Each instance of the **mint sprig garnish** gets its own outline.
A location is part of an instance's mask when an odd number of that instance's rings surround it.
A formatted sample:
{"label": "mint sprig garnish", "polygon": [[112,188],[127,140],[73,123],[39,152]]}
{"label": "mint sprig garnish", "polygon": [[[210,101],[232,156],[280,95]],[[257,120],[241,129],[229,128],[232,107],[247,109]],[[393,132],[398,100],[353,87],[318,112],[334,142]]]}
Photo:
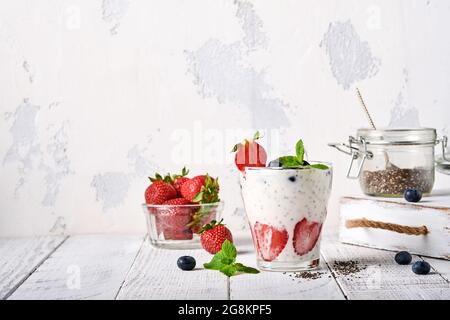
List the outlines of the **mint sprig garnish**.
{"label": "mint sprig garnish", "polygon": [[304,161],[305,148],[302,140],[300,139],[296,144],[295,148],[296,154],[295,156],[283,156],[278,158],[281,167],[288,169],[290,168],[295,169],[304,169],[313,168],[317,169],[326,170],[330,168],[323,164],[310,164]]}
{"label": "mint sprig garnish", "polygon": [[251,267],[246,266],[241,263],[236,263],[237,251],[233,243],[228,240],[225,240],[222,245],[221,250],[217,253],[214,256],[210,262],[204,264],[204,269],[217,270],[229,277],[237,274],[244,273],[256,274],[260,271]]}

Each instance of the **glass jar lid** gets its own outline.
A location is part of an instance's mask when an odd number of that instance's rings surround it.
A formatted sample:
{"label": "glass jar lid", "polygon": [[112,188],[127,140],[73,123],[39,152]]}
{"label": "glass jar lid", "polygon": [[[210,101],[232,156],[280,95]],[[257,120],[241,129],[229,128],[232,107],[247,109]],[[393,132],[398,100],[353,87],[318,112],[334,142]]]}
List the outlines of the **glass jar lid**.
{"label": "glass jar lid", "polygon": [[437,142],[437,138],[436,129],[432,128],[413,128],[409,129],[405,128],[397,129],[393,128],[379,129],[362,128],[357,130],[357,140],[364,139],[367,144],[380,145],[435,145]]}

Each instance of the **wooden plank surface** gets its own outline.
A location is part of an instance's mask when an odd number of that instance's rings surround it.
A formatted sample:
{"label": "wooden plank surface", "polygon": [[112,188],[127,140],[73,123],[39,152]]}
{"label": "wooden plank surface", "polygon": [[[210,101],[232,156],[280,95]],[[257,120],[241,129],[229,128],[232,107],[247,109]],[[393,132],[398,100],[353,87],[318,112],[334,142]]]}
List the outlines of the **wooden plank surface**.
{"label": "wooden plank surface", "polygon": [[450,261],[441,259],[437,259],[433,258],[425,257],[422,256],[421,258],[429,263],[435,271],[436,272],[440,274],[447,282],[450,282]]}
{"label": "wooden plank surface", "polygon": [[[382,250],[378,250],[350,245],[346,245],[338,242],[325,242],[322,247],[322,253],[346,296],[350,299],[429,299],[433,300],[440,299],[450,299],[450,285],[440,274],[433,272],[427,275],[416,275],[411,270],[411,265],[405,266],[398,265],[394,260],[395,253]],[[351,260],[355,262],[355,267],[349,269],[354,271],[348,274],[341,265],[348,265]],[[422,258],[417,256],[413,256],[413,262]],[[448,269],[450,264],[446,267],[442,265],[441,269]],[[340,263],[341,267],[335,264]]]}
{"label": "wooden plank surface", "polygon": [[[450,261],[414,256],[414,261],[421,259],[428,261],[434,270],[429,275],[421,276],[413,274],[410,266],[398,266],[393,259],[395,253],[339,243],[334,234],[325,234],[322,243],[322,256],[321,269],[311,278],[305,278],[304,274],[265,272],[255,275],[240,275],[228,279],[217,271],[204,270],[201,265],[213,257],[202,250],[163,250],[154,248],[140,236],[100,235],[73,236],[64,241],[65,237],[49,237],[0,240],[0,292],[3,298],[18,299],[227,299],[398,299],[450,299]],[[238,261],[251,266],[257,266],[250,235],[238,233],[234,235],[238,253]],[[191,255],[197,259],[197,269],[185,273],[177,268],[176,261],[180,255]],[[353,272],[343,271],[342,264],[354,261]],[[341,266],[334,264],[340,262]]]}
{"label": "wooden plank surface", "polygon": [[114,299],[122,284],[143,242],[143,236],[100,235],[84,235],[70,237],[11,295],[10,299]]}
{"label": "wooden plank surface", "polygon": [[[116,299],[194,299],[203,299],[207,300],[216,299],[228,299],[227,278],[223,275],[216,271],[206,270],[203,269],[203,263],[208,262],[212,256],[202,249],[192,250],[170,250],[156,249],[147,242],[145,242]],[[183,271],[177,268],[177,258],[184,255],[188,255],[193,256],[196,260],[197,265],[195,269],[191,271]]]}
{"label": "wooden plank surface", "polygon": [[64,236],[49,236],[45,237],[21,238],[0,238],[0,299],[4,299],[14,292],[17,287],[63,242],[65,238]]}
{"label": "wooden plank surface", "polygon": [[[314,277],[306,278],[306,273],[280,272],[262,272],[256,275],[251,275],[244,274],[232,277],[230,284],[230,295],[231,299],[259,299],[264,300],[268,299],[281,300],[305,300],[322,299],[341,300],[345,298],[342,292],[323,259],[321,259],[320,269],[308,273]],[[256,267],[256,258],[253,245],[251,239],[247,236],[240,236],[235,240],[238,251],[238,261],[246,265]]]}

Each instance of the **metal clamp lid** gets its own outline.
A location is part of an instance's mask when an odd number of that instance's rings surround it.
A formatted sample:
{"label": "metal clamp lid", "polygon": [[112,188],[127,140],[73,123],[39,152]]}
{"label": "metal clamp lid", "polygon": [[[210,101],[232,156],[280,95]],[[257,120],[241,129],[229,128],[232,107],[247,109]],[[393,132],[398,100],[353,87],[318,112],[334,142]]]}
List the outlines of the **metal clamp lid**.
{"label": "metal clamp lid", "polygon": [[442,146],[442,157],[443,161],[447,161],[450,162],[450,160],[446,155],[446,150],[448,143],[448,138],[447,136],[443,136],[442,139],[438,140],[437,141],[438,144],[440,142]]}
{"label": "metal clamp lid", "polygon": [[[357,179],[361,172],[363,166],[366,159],[373,159],[373,153],[367,150],[367,144],[364,138],[360,137],[359,139],[355,139],[353,136],[349,136],[349,140],[348,144],[342,143],[329,143],[328,146],[335,148],[340,151],[352,157],[350,165],[346,177],[352,179]],[[355,174],[352,175],[352,170],[354,163],[361,155],[362,158]],[[354,144],[361,144],[362,150],[358,147],[355,147]]]}

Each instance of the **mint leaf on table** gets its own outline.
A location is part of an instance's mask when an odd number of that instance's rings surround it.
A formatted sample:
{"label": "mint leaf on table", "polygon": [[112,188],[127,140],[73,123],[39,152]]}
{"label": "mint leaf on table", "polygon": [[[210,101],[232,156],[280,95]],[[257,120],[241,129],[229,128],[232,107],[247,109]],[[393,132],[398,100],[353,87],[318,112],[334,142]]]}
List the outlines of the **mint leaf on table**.
{"label": "mint leaf on table", "polygon": [[235,266],[237,271],[239,272],[255,274],[259,273],[259,271],[257,269],[250,267],[244,265],[240,263],[236,263]]}
{"label": "mint leaf on table", "polygon": [[220,269],[220,273],[221,272],[227,276],[230,277],[234,275],[236,273],[237,269],[234,264],[230,264],[225,266],[224,266]]}
{"label": "mint leaf on table", "polygon": [[222,243],[221,251],[226,257],[232,260],[232,262],[233,264],[237,256],[237,251],[234,245],[229,240],[225,240],[223,244]]}
{"label": "mint leaf on table", "polygon": [[205,263],[204,266],[207,269],[215,270],[219,270],[223,267],[226,266],[228,261],[222,261],[226,259],[226,257],[220,252],[218,252],[212,259],[209,263]]}
{"label": "mint leaf on table", "polygon": [[246,266],[240,263],[235,262],[237,255],[237,251],[233,243],[226,239],[222,245],[220,252],[216,253],[210,262],[204,264],[204,269],[217,270],[230,277],[239,273],[249,273],[253,274],[260,273],[257,269]]}

